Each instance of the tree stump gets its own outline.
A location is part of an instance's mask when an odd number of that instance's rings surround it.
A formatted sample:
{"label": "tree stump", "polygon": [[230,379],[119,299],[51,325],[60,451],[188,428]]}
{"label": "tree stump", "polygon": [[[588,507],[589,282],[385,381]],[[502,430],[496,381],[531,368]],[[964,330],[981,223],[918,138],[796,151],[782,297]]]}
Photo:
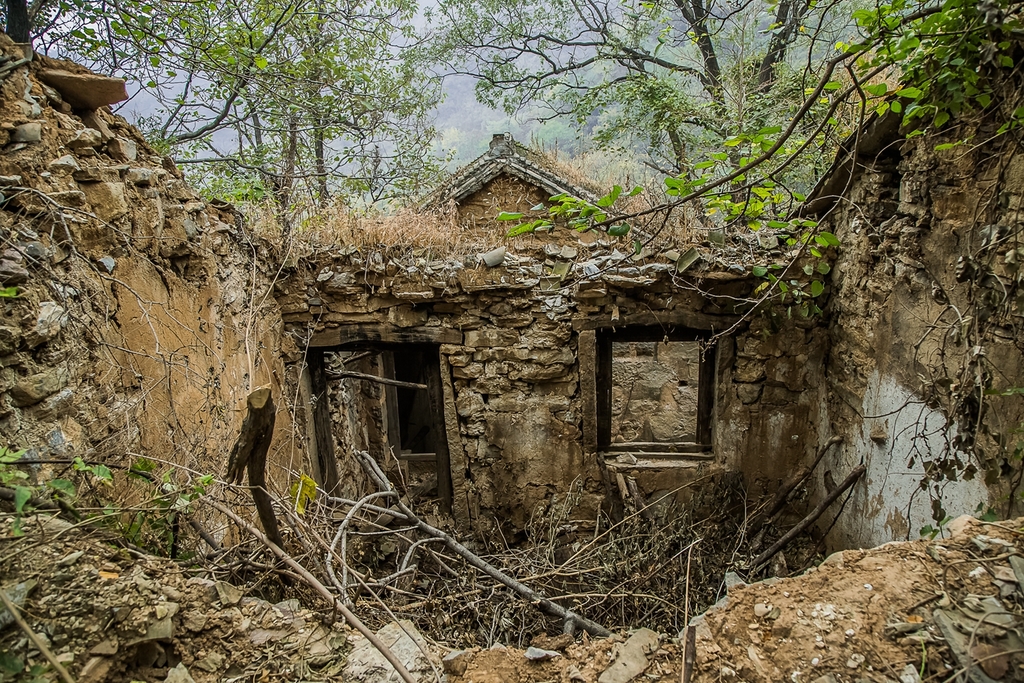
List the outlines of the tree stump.
{"label": "tree stump", "polygon": [[239,436],[230,453],[226,478],[229,483],[241,484],[244,472],[248,471],[248,480],[253,499],[263,528],[269,540],[281,548],[283,544],[277,521],[272,508],[272,502],[266,487],[266,459],[271,441],[276,415],[276,407],[271,397],[271,388],[261,387],[250,393],[247,399],[247,413],[242,425]]}

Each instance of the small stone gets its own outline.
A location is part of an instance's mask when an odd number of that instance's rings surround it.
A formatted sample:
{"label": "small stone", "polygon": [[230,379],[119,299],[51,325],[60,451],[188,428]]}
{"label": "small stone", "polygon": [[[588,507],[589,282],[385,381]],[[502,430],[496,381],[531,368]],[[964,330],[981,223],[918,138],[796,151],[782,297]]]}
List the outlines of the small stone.
{"label": "small stone", "polygon": [[222,604],[226,606],[237,604],[242,599],[242,593],[240,589],[229,583],[221,581],[216,582],[216,589],[218,597]]}
{"label": "small stone", "polygon": [[[32,579],[19,583],[6,589],[9,598],[16,607],[21,608],[37,584],[37,580]],[[14,616],[0,603],[0,632],[9,625],[14,623]]]}
{"label": "small stone", "polygon": [[79,131],[75,138],[65,144],[70,149],[77,152],[86,149],[93,149],[102,144],[102,136],[99,130],[91,128],[86,128]]}
{"label": "small stone", "polygon": [[40,122],[30,122],[17,126],[12,134],[11,139],[14,142],[21,142],[25,143],[38,142],[42,139],[42,127]]}
{"label": "small stone", "polygon": [[528,661],[546,661],[561,656],[559,652],[539,648],[531,646],[526,649],[524,656]]}
{"label": "small stone", "polygon": [[122,138],[114,138],[107,143],[107,151],[110,156],[121,161],[135,161],[138,156],[137,144],[133,141]]}
{"label": "small stone", "polygon": [[48,165],[49,171],[57,173],[72,173],[80,169],[80,166],[75,158],[71,155],[65,155],[53,161]]}
{"label": "small stone", "polygon": [[0,187],[22,186],[23,182],[23,177],[20,175],[11,175],[9,176],[0,176]]}
{"label": "small stone", "polygon": [[177,666],[169,670],[165,679],[165,683],[196,683],[188,670],[183,663],[179,663]]}
{"label": "small stone", "polygon": [[124,193],[124,185],[120,183],[104,182],[93,182],[81,186],[86,195],[89,204],[99,219],[107,222],[111,222],[128,213],[129,208]]}
{"label": "small stone", "polygon": [[85,206],[87,202],[85,193],[79,190],[71,190],[51,193],[49,196],[57,205],[67,207],[77,208]]}
{"label": "small stone", "polygon": [[146,187],[152,186],[157,175],[152,169],[144,168],[130,168],[127,173],[127,180],[137,186]]}
{"label": "small stone", "polygon": [[32,375],[22,380],[10,389],[11,398],[15,406],[22,407],[33,405],[58,392],[64,387],[68,380],[67,371],[62,367],[55,367],[43,372]]}
{"label": "small stone", "polygon": [[115,661],[107,657],[99,656],[94,656],[89,660],[78,674],[78,683],[101,683],[108,680],[108,674]]}
{"label": "small stone", "polygon": [[851,669],[857,669],[863,664],[865,660],[864,656],[860,654],[854,653],[850,657],[846,663],[846,666]]}
{"label": "small stone", "polygon": [[578,250],[570,245],[564,245],[559,254],[560,258],[568,260],[571,260],[576,258],[578,254]]}
{"label": "small stone", "polygon": [[33,348],[56,336],[67,322],[67,315],[65,309],[57,303],[50,301],[43,301],[40,305],[35,326],[27,338],[28,345]]}
{"label": "small stone", "polygon": [[167,616],[158,620],[148,627],[145,637],[139,640],[145,641],[158,640],[170,640],[173,638],[174,628],[171,616]]}
{"label": "small stone", "polygon": [[457,676],[462,676],[467,669],[469,657],[474,650],[457,650],[451,652],[442,659],[442,665],[443,671],[447,674]]}
{"label": "small stone", "polygon": [[4,326],[0,326],[0,356],[5,356],[15,351],[18,346],[20,338],[20,330],[17,328]]}
{"label": "small stone", "polygon": [[71,553],[63,558],[58,562],[59,566],[63,566],[65,567],[70,566],[74,564],[84,555],[84,551],[77,551]]}
{"label": "small stone", "polygon": [[214,673],[223,667],[225,660],[225,656],[219,653],[214,652],[209,654],[194,664],[195,667],[203,671],[210,673]]}
{"label": "small stone", "polygon": [[183,625],[187,630],[195,632],[202,631],[205,627],[208,619],[206,615],[198,612],[191,612],[185,617]]}
{"label": "small stone", "polygon": [[756,617],[762,618],[768,615],[772,611],[772,606],[768,605],[764,603],[758,603],[754,605],[754,612]]}
{"label": "small stone", "polygon": [[115,259],[108,256],[99,259],[99,262],[108,273],[112,273],[114,269],[116,264]]}
{"label": "small stone", "polygon": [[479,260],[483,262],[488,267],[496,267],[502,265],[504,262],[506,257],[507,251],[505,247],[500,247],[485,253],[478,254]]}
{"label": "small stone", "polygon": [[29,271],[19,263],[3,258],[0,262],[0,284],[7,286],[21,284],[27,281],[30,275]]}
{"label": "small stone", "polygon": [[100,642],[89,651],[91,655],[112,656],[118,652],[119,648],[118,642],[114,639],[108,639]]}

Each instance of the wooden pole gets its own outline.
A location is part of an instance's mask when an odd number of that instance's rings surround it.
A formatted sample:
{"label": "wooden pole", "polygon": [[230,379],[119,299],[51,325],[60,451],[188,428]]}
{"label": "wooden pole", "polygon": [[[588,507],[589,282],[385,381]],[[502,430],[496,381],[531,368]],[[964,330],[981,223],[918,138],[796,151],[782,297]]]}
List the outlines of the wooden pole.
{"label": "wooden pole", "polygon": [[750,563],[751,568],[756,571],[789,543],[800,533],[821,516],[830,505],[845,491],[851,487],[866,472],[866,466],[862,464],[853,469],[846,479],[802,520],[767,550]]}
{"label": "wooden pole", "polygon": [[339,482],[331,415],[324,355],[324,350],[311,348],[307,352],[307,366],[309,370],[313,404],[314,432],[319,467],[323,481],[319,483],[328,494],[336,494]]}

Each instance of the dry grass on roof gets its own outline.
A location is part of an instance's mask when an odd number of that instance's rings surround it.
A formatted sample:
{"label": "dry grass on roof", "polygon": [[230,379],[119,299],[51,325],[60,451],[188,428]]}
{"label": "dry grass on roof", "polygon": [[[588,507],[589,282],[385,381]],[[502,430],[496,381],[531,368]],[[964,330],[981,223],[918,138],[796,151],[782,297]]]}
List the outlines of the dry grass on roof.
{"label": "dry grass on roof", "polygon": [[[541,250],[546,243],[577,243],[580,234],[563,227],[556,227],[552,233],[524,234],[510,239],[505,235],[511,223],[488,222],[474,225],[461,224],[454,206],[444,211],[421,211],[403,209],[391,214],[361,214],[341,205],[324,209],[300,221],[294,221],[293,236],[314,250],[353,247],[364,253],[376,251],[397,256],[415,251],[429,258],[444,258],[471,255],[505,245],[514,253],[527,253]],[[704,231],[687,211],[677,210],[666,223],[652,246],[665,249],[697,243],[703,239]],[[268,236],[280,235],[280,225],[270,207],[256,208],[251,217],[256,230]],[[654,214],[636,222],[637,227],[649,234],[662,227],[663,215]],[[647,207],[639,196],[622,201],[621,211],[638,211]],[[631,238],[621,238],[621,249],[631,248]]]}

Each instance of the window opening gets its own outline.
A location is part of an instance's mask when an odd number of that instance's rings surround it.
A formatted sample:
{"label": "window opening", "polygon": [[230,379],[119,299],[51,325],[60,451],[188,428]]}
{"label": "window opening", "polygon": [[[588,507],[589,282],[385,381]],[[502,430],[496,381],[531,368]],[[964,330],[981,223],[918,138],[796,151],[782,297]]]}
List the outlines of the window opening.
{"label": "window opening", "polygon": [[615,452],[643,452],[650,455],[705,452],[710,450],[714,391],[714,347],[705,345],[696,331],[682,330],[666,332],[663,328],[636,327],[604,332],[598,339],[598,445],[601,450]]}

